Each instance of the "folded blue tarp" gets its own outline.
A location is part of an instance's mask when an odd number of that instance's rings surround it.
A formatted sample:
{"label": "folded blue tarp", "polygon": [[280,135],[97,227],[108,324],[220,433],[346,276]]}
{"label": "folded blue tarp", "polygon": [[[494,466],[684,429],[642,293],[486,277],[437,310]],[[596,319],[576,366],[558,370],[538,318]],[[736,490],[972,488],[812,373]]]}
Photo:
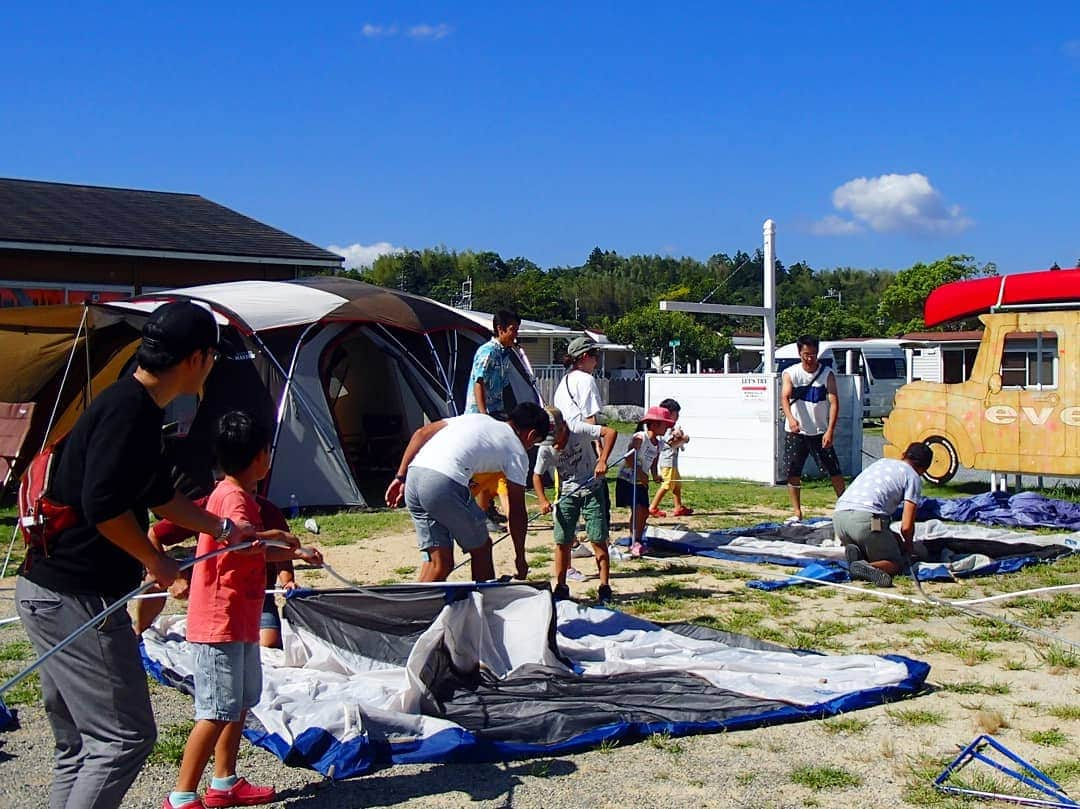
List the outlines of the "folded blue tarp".
{"label": "folded blue tarp", "polygon": [[967,498],[950,499],[925,498],[919,502],[916,519],[921,521],[933,518],[958,522],[977,522],[990,525],[1031,527],[1057,527],[1080,531],[1080,504],[1048,498],[1034,492],[1023,492],[1011,496],[1001,492],[991,492]]}

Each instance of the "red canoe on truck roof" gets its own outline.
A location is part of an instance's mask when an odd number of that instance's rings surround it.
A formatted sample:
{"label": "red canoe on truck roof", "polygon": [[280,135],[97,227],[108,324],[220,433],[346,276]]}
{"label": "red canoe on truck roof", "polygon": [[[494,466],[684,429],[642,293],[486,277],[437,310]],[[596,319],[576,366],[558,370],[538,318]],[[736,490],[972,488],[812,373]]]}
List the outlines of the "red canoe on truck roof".
{"label": "red canoe on truck roof", "polygon": [[1025,305],[1054,304],[1069,304],[1080,305],[1080,268],[1072,269],[1052,270],[958,281],[943,285],[931,292],[924,305],[924,321],[928,327],[993,311],[999,307],[1021,308]]}

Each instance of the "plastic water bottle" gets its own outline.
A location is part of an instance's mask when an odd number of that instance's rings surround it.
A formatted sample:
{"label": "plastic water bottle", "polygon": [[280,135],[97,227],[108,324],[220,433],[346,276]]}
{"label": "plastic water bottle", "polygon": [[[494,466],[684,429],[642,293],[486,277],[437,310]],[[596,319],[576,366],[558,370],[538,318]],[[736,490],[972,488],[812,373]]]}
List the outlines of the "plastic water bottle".
{"label": "plastic water bottle", "polygon": [[292,493],[289,497],[289,506],[288,515],[292,520],[300,516],[300,508],[299,501],[296,494]]}

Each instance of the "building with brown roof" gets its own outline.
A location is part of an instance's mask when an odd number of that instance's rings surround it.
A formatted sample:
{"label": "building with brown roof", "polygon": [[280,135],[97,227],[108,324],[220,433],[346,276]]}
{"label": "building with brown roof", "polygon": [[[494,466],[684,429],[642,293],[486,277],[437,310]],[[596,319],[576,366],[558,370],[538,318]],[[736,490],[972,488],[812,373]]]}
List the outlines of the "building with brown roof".
{"label": "building with brown roof", "polygon": [[283,280],[341,270],[342,257],[195,194],[152,191],[0,178],[0,306],[64,303],[123,298],[149,290],[237,280]]}

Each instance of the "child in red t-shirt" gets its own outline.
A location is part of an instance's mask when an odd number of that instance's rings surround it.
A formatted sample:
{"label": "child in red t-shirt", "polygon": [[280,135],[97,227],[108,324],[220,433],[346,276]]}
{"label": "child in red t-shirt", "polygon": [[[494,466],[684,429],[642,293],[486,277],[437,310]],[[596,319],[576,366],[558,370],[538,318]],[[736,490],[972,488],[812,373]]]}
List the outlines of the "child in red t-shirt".
{"label": "child in red t-shirt", "polygon": [[[204,807],[250,806],[275,801],[275,789],[253,785],[236,775],[237,754],[246,712],[260,701],[262,682],[259,643],[260,612],[263,606],[266,563],[296,557],[318,566],[323,560],[317,549],[303,549],[292,534],[279,533],[293,546],[285,550],[261,545],[220,555],[196,565],[192,573],[186,637],[192,649],[195,673],[195,725],[189,736],[175,789],[163,802],[163,809],[200,809]],[[250,492],[269,470],[269,432],[246,413],[236,411],[220,417],[214,448],[224,475],[207,502],[207,510],[234,521],[250,523],[260,531],[263,527],[259,506]],[[195,793],[212,752],[214,756],[214,777],[202,800]],[[219,540],[208,534],[200,534],[197,552],[200,556],[223,547]]]}

